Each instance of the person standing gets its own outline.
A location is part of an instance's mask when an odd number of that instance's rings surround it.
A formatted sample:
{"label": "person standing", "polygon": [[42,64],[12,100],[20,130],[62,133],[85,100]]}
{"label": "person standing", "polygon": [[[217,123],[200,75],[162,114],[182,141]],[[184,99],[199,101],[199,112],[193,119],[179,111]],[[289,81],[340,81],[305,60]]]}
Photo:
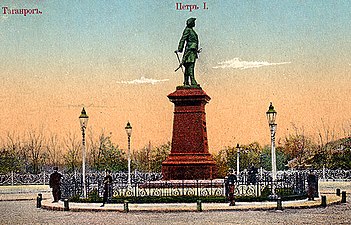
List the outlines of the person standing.
{"label": "person standing", "polygon": [[249,172],[248,178],[249,184],[256,184],[256,180],[257,180],[256,178],[258,171],[256,167],[255,168],[254,164],[251,164],[251,169],[250,167],[248,174]]}
{"label": "person standing", "polygon": [[103,200],[103,204],[100,206],[102,207],[107,203],[112,194],[112,176],[110,174],[111,171],[110,170],[106,170],[105,172],[104,183],[104,187]]}
{"label": "person standing", "polygon": [[229,206],[235,206],[235,183],[237,182],[237,178],[233,170],[231,169],[229,172],[228,179],[227,177],[228,193],[228,199],[230,203]]}
{"label": "person standing", "polygon": [[189,18],[186,22],[186,27],[183,32],[182,36],[179,42],[178,49],[174,52],[176,53],[181,52],[179,53],[183,52],[184,46],[185,45],[185,49],[180,67],[182,64],[185,68],[184,77],[184,85],[189,85],[189,78],[190,80],[190,84],[194,86],[198,85],[195,79],[194,74],[195,62],[198,57],[198,52],[199,52],[198,48],[199,42],[197,33],[194,31],[193,27],[195,27],[195,22],[196,18]]}
{"label": "person standing", "polygon": [[54,172],[50,175],[49,184],[50,188],[52,188],[52,192],[54,200],[53,203],[56,202],[58,202],[61,198],[61,194],[60,183],[62,176],[58,171],[58,167],[54,167]]}
{"label": "person standing", "polygon": [[310,174],[309,172],[307,179],[308,187],[308,200],[312,200],[313,202],[315,194],[316,190],[317,179],[315,174],[314,174],[312,170],[310,170]]}

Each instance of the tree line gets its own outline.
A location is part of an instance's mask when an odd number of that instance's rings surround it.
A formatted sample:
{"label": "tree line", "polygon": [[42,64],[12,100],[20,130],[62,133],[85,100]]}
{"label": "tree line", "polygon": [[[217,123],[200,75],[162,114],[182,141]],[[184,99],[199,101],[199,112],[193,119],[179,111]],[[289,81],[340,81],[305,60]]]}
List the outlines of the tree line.
{"label": "tree line", "polygon": [[[51,171],[53,166],[59,166],[62,171],[69,172],[80,171],[82,164],[82,141],[80,136],[75,134],[70,133],[61,139],[55,134],[44,136],[43,132],[33,131],[29,131],[21,135],[13,133],[7,133],[6,137],[1,139],[0,148],[0,173],[7,173],[12,171],[20,173],[32,173],[37,174],[44,170]],[[278,141],[276,149],[277,170],[292,169],[307,169],[309,168],[320,169],[324,167],[331,169],[351,169],[351,137],[348,137],[336,140],[332,137],[320,134],[317,141],[301,132],[297,132],[287,136],[282,140]],[[86,167],[88,171],[102,171],[106,169],[117,172],[120,171],[127,171],[127,150],[121,148],[111,140],[111,136],[102,132],[98,135],[94,135],[91,131],[87,136],[86,145]],[[162,163],[167,157],[170,152],[171,147],[171,143],[167,142],[158,146],[153,146],[149,143],[143,148],[131,151],[131,169],[143,172],[156,172],[160,173],[162,168]],[[249,144],[241,145],[239,165],[241,171],[249,168],[253,166],[257,168],[261,167],[266,170],[271,170],[271,151],[270,146],[262,146],[257,142],[253,142]],[[212,154],[217,164],[218,174],[219,177],[224,177],[230,168],[237,169],[237,150],[236,146],[228,146]]]}
{"label": "tree line", "polygon": [[[303,134],[291,134],[281,141],[276,148],[276,154],[277,170],[296,169],[320,169],[324,168],[333,169],[340,169],[351,170],[351,137],[342,138],[334,141],[324,142],[320,142],[314,141],[312,137],[307,136]],[[247,145],[242,145],[240,150],[239,163],[240,170],[248,169],[252,166],[270,171],[271,169],[271,147],[267,145],[262,147],[259,143],[255,142]],[[215,156],[214,155],[217,165],[219,177],[224,177],[229,169],[230,168],[236,170],[238,153],[237,148],[229,146],[219,151]]]}
{"label": "tree line", "polygon": [[[62,171],[69,172],[67,173],[81,170],[82,164],[82,140],[80,136],[70,133],[61,140],[57,135],[52,134],[47,137],[43,135],[43,132],[33,131],[29,131],[21,135],[14,133],[7,133],[6,137],[1,140],[0,149],[0,173],[4,174],[12,171],[20,173],[30,173],[37,174],[44,170],[51,171],[54,166],[58,166]],[[90,132],[86,141],[86,167],[87,171],[101,171],[108,169],[115,172],[120,171],[127,171],[128,160],[127,157],[127,150],[121,149],[118,144],[112,142],[111,135],[106,135],[103,131],[96,137]],[[166,159],[170,151],[170,142],[154,147],[150,144],[139,150],[131,150],[131,169],[146,172],[161,172],[161,162]]]}

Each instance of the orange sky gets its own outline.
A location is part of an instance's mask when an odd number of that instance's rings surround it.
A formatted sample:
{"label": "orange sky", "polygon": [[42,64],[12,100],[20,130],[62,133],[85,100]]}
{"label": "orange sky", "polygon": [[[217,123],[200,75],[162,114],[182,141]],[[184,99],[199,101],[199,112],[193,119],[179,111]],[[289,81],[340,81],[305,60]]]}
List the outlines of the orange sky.
{"label": "orange sky", "polygon": [[[349,90],[350,82],[345,79],[344,74],[349,71],[335,71],[331,74],[319,74],[298,69],[294,64],[239,71],[214,71],[213,69],[201,74],[201,69],[197,70],[197,80],[212,99],[206,107],[209,144],[211,151],[216,151],[225,146],[234,146],[238,143],[246,144],[257,140],[261,145],[268,144],[270,139],[268,126],[265,115],[271,100],[278,112],[277,121],[278,126],[277,140],[294,131],[292,123],[309,134],[317,135],[318,130],[323,130],[323,121],[330,130],[339,131],[339,136],[343,136],[342,127],[347,126],[347,131],[351,131],[349,114],[351,107]],[[75,80],[57,82],[28,80],[17,80],[13,78],[8,78],[8,83],[4,83],[5,90],[2,95],[1,108],[1,136],[5,137],[7,131],[21,131],[41,128],[47,133],[52,132],[63,136],[71,132],[80,134],[78,117],[83,103],[90,118],[88,126],[97,135],[103,128],[107,134],[111,132],[113,140],[123,148],[126,147],[126,136],[124,127],[129,119],[133,127],[132,139],[134,148],[140,148],[147,145],[150,140],[153,145],[161,144],[171,140],[173,112],[173,105],[166,96],[175,90],[175,86],[181,83],[181,74],[169,71],[168,82],[153,84],[144,84],[138,85],[118,84],[112,80],[99,80],[95,82],[92,78],[84,78],[82,82]]]}
{"label": "orange sky", "polygon": [[[64,137],[68,132],[80,134],[78,117],[84,104],[90,118],[88,126],[96,136],[104,129],[107,134],[112,132],[112,139],[124,149],[128,145],[124,127],[129,119],[133,127],[132,146],[137,149],[147,145],[149,141],[155,146],[171,140],[172,132],[173,106],[166,96],[182,83],[182,74],[173,70],[178,66],[174,53],[188,17],[196,17],[196,30],[203,50],[196,65],[196,78],[204,90],[212,99],[206,107],[209,145],[211,151],[217,151],[225,146],[234,146],[238,143],[245,144],[256,141],[263,145],[270,143],[270,136],[265,114],[271,100],[277,111],[277,141],[294,131],[292,123],[309,135],[315,135],[325,127],[341,137],[351,131],[350,70],[351,58],[349,1],[311,1],[307,2],[291,1],[284,3],[277,1],[250,2],[240,1],[208,1],[208,9],[192,12],[175,10],[175,1],[153,1],[116,1],[107,5],[95,1],[88,3],[66,1],[54,2],[44,1],[17,3],[13,1],[0,1],[8,7],[37,7],[43,11],[43,15],[0,15],[0,74],[2,91],[0,95],[0,136],[3,140],[8,132],[22,133],[28,130],[43,130],[45,134],[56,133]],[[142,77],[154,80],[155,84],[133,82],[142,81]],[[107,9],[105,14],[96,8]],[[153,2],[154,7],[150,7],[149,2]]]}

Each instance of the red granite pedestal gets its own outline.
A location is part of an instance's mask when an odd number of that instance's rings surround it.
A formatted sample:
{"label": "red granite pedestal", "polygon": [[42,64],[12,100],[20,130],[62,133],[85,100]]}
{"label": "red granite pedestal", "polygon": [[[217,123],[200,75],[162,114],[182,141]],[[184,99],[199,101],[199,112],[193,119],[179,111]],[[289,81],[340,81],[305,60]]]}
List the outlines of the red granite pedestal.
{"label": "red granite pedestal", "polygon": [[212,156],[208,150],[208,145],[206,125],[206,120],[205,105],[209,102],[210,98],[201,88],[195,88],[177,87],[176,91],[168,95],[169,100],[175,105],[174,110],[173,132],[172,141],[171,152],[167,159],[162,164],[162,174],[164,180],[175,180],[214,179],[216,176],[216,166]]}

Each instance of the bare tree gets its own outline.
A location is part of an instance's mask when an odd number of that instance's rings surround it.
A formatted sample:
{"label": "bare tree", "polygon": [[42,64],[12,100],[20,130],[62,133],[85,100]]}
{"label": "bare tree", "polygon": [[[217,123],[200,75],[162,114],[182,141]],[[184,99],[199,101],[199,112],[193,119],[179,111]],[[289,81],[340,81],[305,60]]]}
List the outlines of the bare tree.
{"label": "bare tree", "polygon": [[44,162],[44,154],[45,145],[44,147],[45,141],[45,140],[42,133],[40,132],[32,131],[28,131],[27,134],[27,140],[26,140],[24,149],[27,151],[30,164],[30,172],[34,173],[36,174],[40,172],[40,169]]}
{"label": "bare tree", "polygon": [[228,171],[230,167],[231,166],[234,165],[234,162],[230,162],[230,166],[228,161],[229,160],[233,159],[235,157],[232,157],[229,159],[228,154],[234,152],[234,148],[227,147],[226,149],[222,149],[215,154],[214,156],[215,162],[216,160],[217,172],[217,176],[220,178],[224,178],[227,174]]}
{"label": "bare tree", "polygon": [[23,145],[21,144],[19,136],[12,133],[8,132],[5,140],[2,139],[2,141],[0,149],[0,173],[7,173],[13,171],[20,172],[24,172],[26,167],[25,161],[20,154],[21,150],[22,147],[23,149]]}
{"label": "bare tree", "polygon": [[152,149],[150,156],[151,161],[151,165],[150,166],[151,172],[161,172],[162,166],[162,162],[167,158],[170,153],[171,149],[171,142],[166,142],[168,143],[163,144]]}
{"label": "bare tree", "polygon": [[6,148],[10,151],[17,155],[24,160],[27,160],[27,153],[24,149],[24,145],[23,142],[20,141],[20,136],[16,134],[13,131],[12,133],[8,132],[7,135]]}
{"label": "bare tree", "polygon": [[102,130],[97,140],[95,140],[92,131],[91,133],[89,141],[90,145],[89,157],[89,163],[93,169],[99,170],[104,169],[103,160],[102,158],[103,154],[103,150],[105,147],[106,142],[108,138],[109,137],[104,134],[104,130]]}
{"label": "bare tree", "polygon": [[346,122],[342,125],[342,129],[345,137],[351,137],[351,124],[350,120]]}
{"label": "bare tree", "polygon": [[46,152],[48,155],[48,163],[47,161],[48,166],[56,166],[61,165],[63,164],[62,151],[62,144],[59,140],[57,135],[55,134],[51,134],[49,138],[47,139]]}
{"label": "bare tree", "polygon": [[76,134],[69,133],[64,141],[64,145],[67,150],[66,154],[64,156],[66,168],[67,168],[69,172],[72,172],[77,170],[80,166],[82,158],[81,154],[81,144],[79,139],[78,139]]}
{"label": "bare tree", "polygon": [[133,150],[131,157],[132,159],[134,169],[136,169],[139,171],[146,172],[150,172],[151,168],[150,155],[150,150],[149,146],[146,146],[141,149],[137,150]]}
{"label": "bare tree", "polygon": [[319,142],[320,146],[324,146],[328,143],[332,141],[335,141],[336,135],[335,126],[332,127],[334,128],[330,128],[330,126],[325,123],[323,119],[321,119],[322,125],[322,130],[320,129],[318,129]]}

